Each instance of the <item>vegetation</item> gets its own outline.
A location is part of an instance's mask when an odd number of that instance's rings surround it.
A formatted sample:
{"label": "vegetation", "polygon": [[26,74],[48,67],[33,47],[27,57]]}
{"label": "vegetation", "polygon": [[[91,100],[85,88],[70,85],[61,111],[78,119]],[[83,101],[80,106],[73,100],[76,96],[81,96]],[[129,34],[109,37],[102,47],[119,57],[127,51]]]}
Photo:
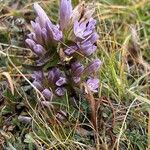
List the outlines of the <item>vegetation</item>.
{"label": "vegetation", "polygon": [[[113,149],[122,150],[145,150],[150,148],[150,66],[150,0],[86,0],[86,4],[95,7],[94,17],[97,21],[97,31],[100,37],[97,43],[98,48],[94,57],[98,57],[103,63],[98,73],[100,81],[99,93],[94,95],[90,93],[85,96],[78,91],[79,94],[77,102],[70,98],[67,92],[63,98],[59,98],[51,102],[41,103],[40,97],[38,92],[32,83],[32,72],[33,53],[26,47],[25,42],[27,35],[31,30],[30,21],[35,19],[35,15],[32,8],[34,0],[1,0],[0,3],[0,149],[9,150],[23,150],[27,149],[32,150],[37,149],[41,150],[56,149],[86,149],[90,150],[99,149],[109,150]],[[45,0],[38,1],[54,23],[58,22],[59,0]],[[71,0],[74,6],[79,4],[82,0]]]}

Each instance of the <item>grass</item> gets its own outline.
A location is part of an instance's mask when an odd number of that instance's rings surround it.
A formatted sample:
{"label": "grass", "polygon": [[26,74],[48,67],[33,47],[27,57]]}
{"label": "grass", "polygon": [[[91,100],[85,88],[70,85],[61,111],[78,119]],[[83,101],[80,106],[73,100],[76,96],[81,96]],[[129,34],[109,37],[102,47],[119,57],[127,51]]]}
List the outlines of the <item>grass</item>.
{"label": "grass", "polygon": [[[150,146],[150,120],[149,116],[150,108],[150,81],[149,83],[150,75],[150,17],[149,13],[150,7],[150,0],[103,0],[87,1],[90,5],[94,5],[96,9],[95,16],[97,19],[97,30],[100,36],[97,53],[95,57],[99,57],[104,63],[99,71],[99,75],[101,83],[96,101],[97,107],[95,105],[97,124],[96,130],[91,121],[90,116],[92,109],[86,99],[80,94],[79,104],[74,103],[67,95],[62,99],[55,100],[52,105],[48,103],[42,105],[39,101],[38,92],[33,86],[31,82],[31,72],[22,66],[22,64],[30,64],[32,55],[29,49],[25,47],[24,42],[25,36],[30,28],[30,20],[34,19],[32,8],[33,0],[27,0],[23,1],[19,0],[15,1],[8,0],[0,2],[0,90],[2,94],[0,98],[0,149],[12,150],[27,149],[31,150],[38,149],[90,149],[88,150],[100,149],[111,150],[109,149],[126,150],[148,150]],[[58,19],[58,0],[50,0],[48,1],[42,1],[43,6],[54,22]],[[74,0],[73,3],[78,4],[78,0]]]}

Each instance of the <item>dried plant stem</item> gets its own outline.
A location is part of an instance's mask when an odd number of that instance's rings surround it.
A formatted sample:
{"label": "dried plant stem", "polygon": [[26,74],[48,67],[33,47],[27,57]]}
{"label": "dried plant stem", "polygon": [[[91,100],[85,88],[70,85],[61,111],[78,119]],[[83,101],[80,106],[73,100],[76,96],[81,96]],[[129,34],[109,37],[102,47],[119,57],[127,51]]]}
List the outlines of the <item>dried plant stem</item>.
{"label": "dried plant stem", "polygon": [[86,99],[88,100],[91,110],[91,121],[93,125],[94,129],[94,133],[96,145],[96,149],[99,150],[100,149],[99,145],[100,147],[99,138],[98,130],[97,117],[97,109],[99,105],[97,105],[97,104],[94,97],[92,93],[89,89],[85,83],[84,87],[85,87],[87,92]]}
{"label": "dried plant stem", "polygon": [[149,112],[148,125],[148,149],[150,149],[150,112]]}

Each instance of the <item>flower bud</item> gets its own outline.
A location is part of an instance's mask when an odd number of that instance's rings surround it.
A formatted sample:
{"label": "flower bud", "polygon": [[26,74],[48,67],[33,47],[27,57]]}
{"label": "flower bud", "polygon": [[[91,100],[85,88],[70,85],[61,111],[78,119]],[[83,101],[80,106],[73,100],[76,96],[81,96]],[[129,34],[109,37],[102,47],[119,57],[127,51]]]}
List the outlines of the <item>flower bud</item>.
{"label": "flower bud", "polygon": [[60,41],[62,39],[63,35],[62,36],[62,31],[59,30],[59,26],[53,25],[51,23],[47,22],[46,24],[46,28],[49,34],[50,39],[57,41]]}
{"label": "flower bud", "polygon": [[97,72],[100,67],[102,63],[99,59],[97,59],[92,62],[85,68],[84,73],[87,74],[91,74]]}
{"label": "flower bud", "polygon": [[36,81],[42,82],[43,78],[44,80],[44,75],[43,71],[34,71],[33,75],[32,73],[32,78]]}
{"label": "flower bud", "polygon": [[62,77],[59,77],[58,81],[56,83],[57,86],[61,86],[65,84],[66,84],[66,78]]}
{"label": "flower bud", "polygon": [[74,62],[71,66],[72,74],[72,76],[77,77],[79,77],[82,73],[84,69],[84,66],[78,62]]}
{"label": "flower bud", "polygon": [[48,89],[44,89],[42,92],[43,96],[48,100],[51,100],[53,96],[52,92]]}
{"label": "flower bud", "polygon": [[44,52],[45,51],[43,47],[44,46],[42,46],[38,44],[36,44],[33,48],[34,53],[38,55],[39,56],[41,56]]}
{"label": "flower bud", "polygon": [[26,39],[25,41],[29,48],[32,49],[34,48],[32,47],[34,47],[36,43],[32,40],[30,39]]}
{"label": "flower bud", "polygon": [[48,34],[46,29],[44,27],[42,30],[42,37],[46,45],[48,44],[49,40]]}
{"label": "flower bud", "polygon": [[36,23],[32,21],[31,22],[32,28],[33,28],[35,33],[36,39],[36,40],[38,43],[43,45],[42,32],[42,30],[39,24],[40,23]]}
{"label": "flower bud", "polygon": [[48,73],[48,79],[49,83],[53,84],[51,83],[54,81],[55,75],[53,70],[50,70]]}
{"label": "flower bud", "polygon": [[43,88],[40,82],[35,81],[34,80],[32,84],[40,91],[44,90],[43,89]]}
{"label": "flower bud", "polygon": [[60,27],[62,31],[67,28],[69,23],[72,12],[72,9],[71,0],[60,0]]}
{"label": "flower bud", "polygon": [[99,79],[95,79],[89,78],[91,79],[88,79],[86,83],[87,83],[88,88],[93,92],[96,93],[94,92],[99,92],[97,90],[99,86]]}
{"label": "flower bud", "polygon": [[94,45],[90,45],[92,46],[87,48],[88,49],[83,49],[82,52],[85,56],[89,56],[95,52],[97,48],[98,47]]}
{"label": "flower bud", "polygon": [[34,5],[34,9],[36,13],[39,18],[38,20],[39,20],[41,26],[44,27],[45,27],[46,23],[46,22],[50,22],[51,24],[51,22],[48,17],[44,10],[42,9],[38,3],[35,3]]}
{"label": "flower bud", "polygon": [[95,52],[97,48],[97,46],[95,46],[95,45],[90,42],[92,41],[87,41],[89,40],[82,42],[81,43],[77,43],[79,47],[80,50],[79,51],[86,56],[89,56]]}

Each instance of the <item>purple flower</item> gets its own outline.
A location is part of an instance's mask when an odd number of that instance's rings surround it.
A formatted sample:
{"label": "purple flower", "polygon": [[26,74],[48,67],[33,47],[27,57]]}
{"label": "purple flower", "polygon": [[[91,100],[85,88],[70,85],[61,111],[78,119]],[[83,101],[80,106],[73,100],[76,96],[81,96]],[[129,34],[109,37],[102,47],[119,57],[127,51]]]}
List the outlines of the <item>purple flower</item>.
{"label": "purple flower", "polygon": [[95,52],[97,48],[96,43],[96,42],[99,38],[98,34],[95,31],[96,20],[92,18],[91,17],[88,21],[88,22],[85,20],[81,22],[82,21],[76,21],[74,24],[74,33],[76,37],[76,42],[78,46],[78,51],[82,54],[86,56],[89,56]]}
{"label": "purple flower", "polygon": [[102,63],[99,59],[97,59],[93,61],[85,68],[84,73],[90,75],[88,74],[92,74],[96,72],[97,72],[100,67]]}
{"label": "purple flower", "polygon": [[44,90],[43,89],[41,82],[35,81],[34,80],[32,84],[40,91]]}
{"label": "purple flower", "polygon": [[47,21],[46,27],[47,31],[49,34],[48,35],[51,40],[60,41],[62,39],[63,35],[62,36],[62,31],[59,30],[59,25],[54,25],[48,22]]}
{"label": "purple flower", "polygon": [[58,68],[55,68],[51,69],[48,73],[48,79],[49,83],[56,83],[60,77],[61,76],[61,72]]}
{"label": "purple flower", "polygon": [[59,96],[63,96],[65,93],[65,88],[58,87],[55,91],[56,95]]}
{"label": "purple flower", "polygon": [[48,100],[52,100],[53,94],[49,89],[44,89],[42,92],[43,96]]}
{"label": "purple flower", "polygon": [[99,35],[95,32],[93,33],[87,38],[83,41],[81,42],[77,42],[77,44],[79,48],[79,52],[80,52],[85,55],[88,56],[89,56],[95,52],[97,48],[97,46],[95,44],[98,39],[99,39]]}
{"label": "purple flower", "polygon": [[40,24],[41,27],[45,27],[46,23],[47,22],[51,23],[51,22],[44,10],[40,7],[41,6],[37,4],[39,3],[35,3],[34,5],[34,9],[38,17],[36,20],[37,23],[41,23]]}
{"label": "purple flower", "polygon": [[84,70],[84,66],[78,62],[75,62],[71,64],[71,72],[73,79],[74,82],[77,83],[80,81],[80,77]]}
{"label": "purple flower", "polygon": [[91,91],[95,93],[96,92],[98,92],[98,90],[97,90],[99,86],[99,79],[95,79],[89,78],[91,79],[88,79],[86,83],[87,83],[87,85],[90,90]]}
{"label": "purple flower", "polygon": [[85,22],[81,23],[77,21],[74,23],[74,33],[76,37],[81,39],[85,39],[84,34],[84,32],[86,28],[86,23]]}
{"label": "purple flower", "polygon": [[42,29],[39,24],[40,23],[38,23],[31,21],[31,24],[35,34],[35,39],[34,40],[40,44],[43,45],[42,31]]}
{"label": "purple flower", "polygon": [[87,23],[86,21],[80,22],[76,21],[74,24],[74,33],[77,38],[81,39],[85,39],[92,34],[95,28],[96,23],[96,19],[95,21],[92,17]]}
{"label": "purple flower", "polygon": [[79,52],[80,52],[86,56],[89,56],[96,51],[97,47],[98,46],[93,45],[90,41],[85,41],[81,43],[78,43],[79,48]]}
{"label": "purple flower", "polygon": [[70,56],[71,55],[78,49],[77,46],[71,46],[69,47],[64,51],[66,55]]}
{"label": "purple flower", "polygon": [[27,45],[30,49],[34,49],[32,48],[34,47],[36,43],[31,39],[26,39],[25,41]]}
{"label": "purple flower", "polygon": [[71,17],[72,11],[72,7],[71,0],[60,0],[60,27],[62,31],[67,28]]}
{"label": "purple flower", "polygon": [[42,82],[44,79],[44,75],[43,71],[34,71],[33,75],[32,73],[32,78],[36,81]]}
{"label": "purple flower", "polygon": [[61,86],[65,84],[66,84],[66,78],[62,77],[59,77],[58,81],[56,83],[57,86]]}
{"label": "purple flower", "polygon": [[45,49],[43,48],[44,47],[38,44],[37,44],[35,45],[34,45],[33,49],[34,53],[38,55],[39,56],[43,55],[43,54],[45,51]]}
{"label": "purple flower", "polygon": [[48,80],[51,85],[60,87],[61,86],[62,86],[67,83],[67,81],[65,77],[58,68],[54,68],[48,72]]}
{"label": "purple flower", "polygon": [[75,62],[71,64],[71,67],[72,75],[78,77],[81,75],[84,69],[84,66],[78,62]]}

